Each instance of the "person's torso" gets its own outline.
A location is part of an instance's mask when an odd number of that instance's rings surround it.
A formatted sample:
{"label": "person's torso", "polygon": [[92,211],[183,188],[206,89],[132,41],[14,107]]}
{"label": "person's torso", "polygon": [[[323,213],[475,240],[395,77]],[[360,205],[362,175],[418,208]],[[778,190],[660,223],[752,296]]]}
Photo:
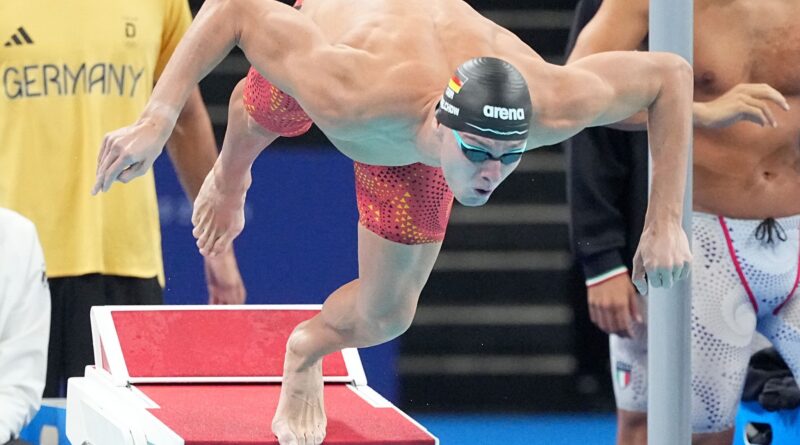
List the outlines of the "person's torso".
{"label": "person's torso", "polygon": [[740,122],[726,129],[695,129],[694,190],[695,209],[732,217],[758,219],[800,214],[800,28],[796,23],[800,10],[800,0],[739,0],[729,1],[709,0],[695,6],[695,45],[694,64],[696,101],[708,101],[721,95],[739,83],[767,83],[779,91],[787,98],[792,109],[787,112],[774,105],[769,105],[779,124],[778,128],[761,127],[749,122]]}
{"label": "person's torso", "polygon": [[105,133],[134,122],[149,97],[161,48],[165,18],[165,0],[84,0],[76,2],[55,2],[40,0],[9,0],[0,4],[0,71],[3,89],[0,104],[0,204],[18,211],[36,223],[52,276],[100,272],[127,275],[155,275],[161,271],[160,240],[155,193],[152,174],[98,197],[90,197],[100,144]]}
{"label": "person's torso", "polygon": [[368,105],[359,107],[364,112],[356,119],[357,125],[349,126],[345,124],[326,132],[336,146],[349,157],[368,164],[403,165],[420,161],[415,144],[418,128],[442,93],[458,65],[474,57],[487,56],[502,58],[513,64],[524,73],[541,62],[541,58],[528,46],[511,33],[481,16],[466,3],[460,0],[304,0],[301,12],[307,15],[318,25],[329,42],[349,47],[366,55],[359,67],[363,75],[359,78],[358,93]]}

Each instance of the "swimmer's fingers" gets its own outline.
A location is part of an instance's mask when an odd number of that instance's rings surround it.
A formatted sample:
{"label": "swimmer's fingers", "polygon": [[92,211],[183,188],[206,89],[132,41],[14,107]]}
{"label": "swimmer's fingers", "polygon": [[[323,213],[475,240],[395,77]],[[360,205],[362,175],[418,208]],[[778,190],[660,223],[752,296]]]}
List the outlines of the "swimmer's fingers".
{"label": "swimmer's fingers", "polygon": [[122,172],[118,177],[117,180],[122,183],[127,183],[145,173],[147,170],[146,164],[143,162],[139,162],[130,166],[124,170]]}
{"label": "swimmer's fingers", "polygon": [[592,322],[600,329],[605,332],[611,334],[618,334],[626,331],[629,322],[625,317],[626,308],[621,302],[618,295],[610,294],[606,293],[601,295],[593,296],[590,290],[588,305]]}
{"label": "swimmer's fingers", "polygon": [[743,109],[746,113],[744,119],[754,122],[763,126],[768,125],[772,127],[777,127],[778,124],[772,111],[766,101],[757,99],[749,96],[744,96],[742,99],[742,103]]}
{"label": "swimmer's fingers", "polygon": [[647,281],[650,288],[661,288],[661,277],[655,269],[646,271]]}
{"label": "swimmer's fingers", "polygon": [[630,337],[630,330],[632,326],[632,321],[629,310],[625,310],[628,309],[623,307],[609,315],[614,317],[613,319],[616,327],[616,331],[620,336],[625,337]]}
{"label": "swimmer's fingers", "polygon": [[632,281],[637,291],[641,295],[646,295],[648,291],[648,287],[646,271],[644,266],[643,259],[640,252],[637,251],[634,258],[632,276]]}
{"label": "swimmer's fingers", "polygon": [[94,195],[101,191],[106,180],[108,171],[113,163],[117,161],[118,157],[118,152],[114,154],[112,145],[106,141],[104,141],[104,146],[101,151],[101,158],[96,171],[96,181],[91,192]]}
{"label": "swimmer's fingers", "polygon": [[[639,298],[638,294],[634,293],[635,294],[629,296],[629,314],[630,318],[638,323],[644,323],[643,313],[640,307]],[[632,324],[629,328],[629,335],[633,335]]]}
{"label": "swimmer's fingers", "polygon": [[115,156],[111,154],[104,163],[109,165],[103,169],[97,179],[98,183],[94,187],[101,187],[95,191],[100,191],[107,192],[120,175],[124,171],[133,165],[134,161],[128,156]]}
{"label": "swimmer's fingers", "polygon": [[684,265],[681,271],[681,276],[678,278],[682,280],[688,278],[691,268],[691,264],[687,261],[688,262],[684,262]]}
{"label": "swimmer's fingers", "polygon": [[97,167],[96,172],[99,171],[100,166],[103,162],[105,158],[108,154],[110,143],[110,134],[106,134],[103,139],[100,149],[98,153],[97,162]]}
{"label": "swimmer's fingers", "polygon": [[745,84],[744,89],[746,93],[755,98],[773,102],[785,110],[789,111],[790,107],[788,101],[778,90],[767,84],[763,83],[759,84]]}
{"label": "swimmer's fingers", "polygon": [[671,268],[657,268],[657,272],[661,279],[661,285],[664,289],[668,289],[672,287],[673,283],[673,277],[672,272],[673,272]]}
{"label": "swimmer's fingers", "polygon": [[676,283],[681,280],[682,272],[686,265],[684,262],[683,264],[677,265],[672,269],[672,279],[673,283]]}

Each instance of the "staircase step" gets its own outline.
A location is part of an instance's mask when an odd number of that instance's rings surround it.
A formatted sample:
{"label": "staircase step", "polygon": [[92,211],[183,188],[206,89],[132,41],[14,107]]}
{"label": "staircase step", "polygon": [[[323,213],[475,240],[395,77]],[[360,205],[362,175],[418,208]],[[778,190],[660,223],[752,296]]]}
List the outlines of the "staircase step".
{"label": "staircase step", "polygon": [[[564,224],[514,224],[510,217],[508,222],[504,224],[493,224],[487,225],[450,223],[443,246],[443,252],[449,252],[473,249],[480,249],[490,246],[496,250],[514,251],[527,250],[552,250],[565,251],[568,237],[568,227]],[[491,211],[487,207],[486,212]]]}
{"label": "staircase step", "polygon": [[563,303],[568,285],[569,274],[567,270],[559,271],[496,271],[490,272],[449,270],[451,271],[434,271],[426,284],[421,299],[428,304],[449,304],[453,303],[462,305],[475,304],[540,304]]}
{"label": "staircase step", "polygon": [[562,171],[549,171],[545,172],[516,172],[510,175],[493,193],[491,199],[491,203],[514,203],[562,204],[567,202],[566,189],[566,174]]}
{"label": "staircase step", "polygon": [[573,328],[568,325],[490,326],[472,325],[450,326],[413,326],[404,336],[401,349],[403,356],[409,358],[422,355],[434,356],[452,354],[475,355],[487,354],[491,355],[524,354],[560,354],[570,350],[573,344],[572,334]]}
{"label": "staircase step", "polygon": [[403,409],[417,411],[510,411],[514,410],[535,411],[584,411],[594,405],[589,401],[582,401],[577,393],[575,378],[568,374],[550,375],[482,375],[478,376],[464,375],[405,375],[401,373],[401,404]]}

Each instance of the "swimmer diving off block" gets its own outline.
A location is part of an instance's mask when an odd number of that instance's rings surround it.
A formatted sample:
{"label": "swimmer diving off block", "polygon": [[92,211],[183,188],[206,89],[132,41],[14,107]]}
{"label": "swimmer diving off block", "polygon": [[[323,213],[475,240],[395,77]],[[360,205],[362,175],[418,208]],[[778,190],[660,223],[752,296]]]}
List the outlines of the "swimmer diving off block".
{"label": "swimmer diving off block", "polygon": [[320,444],[325,437],[326,423],[322,397],[321,357],[344,348],[377,345],[399,336],[411,323],[420,294],[440,250],[453,198],[468,206],[481,206],[519,163],[523,151],[560,142],[584,128],[616,123],[644,109],[648,112],[653,162],[652,196],[635,262],[635,276],[639,286],[668,287],[688,274],[691,253],[681,222],[691,123],[692,67],[676,56],[662,53],[616,52],[592,55],[566,67],[549,64],[510,32],[484,18],[462,0],[306,0],[300,10],[273,0],[207,0],[170,60],[138,122],[108,134],[99,153],[95,193],[108,190],[114,181],[127,182],[147,171],[159,154],[191,89],[235,46],[240,47],[255,69],[233,90],[226,136],[218,161],[207,177],[195,205],[193,220],[200,253],[214,256],[225,250],[244,227],[244,199],[251,182],[250,168],[258,154],[278,137],[300,135],[314,122],[340,151],[354,160],[360,220],[358,230],[359,278],[340,287],[327,299],[320,314],[296,327],[287,344],[281,398],[271,426],[281,445]]}

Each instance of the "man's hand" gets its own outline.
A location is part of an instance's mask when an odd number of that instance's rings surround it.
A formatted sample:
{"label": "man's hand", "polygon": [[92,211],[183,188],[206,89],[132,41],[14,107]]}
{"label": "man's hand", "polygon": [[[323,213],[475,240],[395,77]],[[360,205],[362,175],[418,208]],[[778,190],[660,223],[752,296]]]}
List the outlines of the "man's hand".
{"label": "man's hand", "polygon": [[235,255],[233,249],[229,249],[216,257],[205,257],[205,272],[209,295],[209,304],[244,304],[246,299],[246,292],[238,267]]}
{"label": "man's hand", "polygon": [[589,309],[591,319],[600,329],[609,334],[616,334],[623,337],[631,337],[633,333],[633,322],[643,323],[643,316],[639,308],[638,295],[627,273],[623,273],[605,281],[587,288]]}
{"label": "man's hand", "polygon": [[689,273],[692,257],[687,236],[678,222],[654,222],[645,226],[634,258],[633,271],[633,283],[640,295],[646,295],[648,290],[648,283],[655,288],[670,288],[676,282],[687,277]]}
{"label": "man's hand", "polygon": [[221,172],[218,161],[208,174],[195,200],[192,221],[194,226],[193,235],[197,240],[197,246],[201,254],[207,257],[213,257],[229,250],[233,241],[242,231],[245,223],[244,208],[246,193],[251,181],[249,175],[245,178],[226,179]]}
{"label": "man's hand", "polygon": [[147,172],[161,152],[174,126],[174,120],[170,124],[169,119],[155,119],[143,118],[134,124],[108,133],[104,137],[98,157],[98,165],[96,173],[96,182],[92,190],[92,194],[96,194],[101,191],[105,192],[109,190],[114,181],[126,183]]}
{"label": "man's hand", "polygon": [[708,128],[723,128],[740,121],[748,121],[763,126],[777,127],[778,124],[773,112],[770,108],[769,102],[776,104],[784,110],[789,110],[789,104],[783,95],[772,87],[766,84],[738,84],[717,99],[709,102],[695,102],[693,107],[694,113],[694,121],[698,126]]}

